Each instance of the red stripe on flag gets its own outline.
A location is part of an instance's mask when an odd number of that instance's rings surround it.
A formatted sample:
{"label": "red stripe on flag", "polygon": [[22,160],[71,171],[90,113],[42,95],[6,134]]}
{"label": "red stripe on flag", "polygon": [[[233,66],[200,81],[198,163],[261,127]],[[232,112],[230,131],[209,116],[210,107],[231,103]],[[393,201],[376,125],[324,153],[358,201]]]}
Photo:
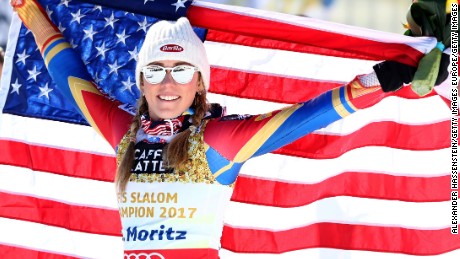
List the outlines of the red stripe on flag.
{"label": "red stripe on flag", "polygon": [[40,251],[19,247],[4,245],[0,244],[1,258],[8,259],[75,259],[79,257],[75,257],[66,255],[61,255],[59,254],[42,251]]}
{"label": "red stripe on flag", "polygon": [[222,241],[222,247],[231,251],[249,253],[280,253],[303,249],[320,247],[353,250],[360,250],[385,252],[411,254],[412,255],[436,255],[451,251],[460,248],[460,235],[452,235],[449,228],[437,230],[421,230],[402,228],[401,227],[352,225],[335,223],[319,223],[285,231],[274,232],[266,230],[245,229],[235,228],[228,225],[224,226]]}
{"label": "red stripe on flag", "polygon": [[0,145],[3,151],[0,157],[0,164],[3,164],[28,168],[37,171],[51,172],[57,174],[81,178],[104,181],[109,182],[113,182],[116,169],[115,157],[88,153],[80,151],[65,150],[56,148],[34,145],[10,140],[0,139]]}
{"label": "red stripe on flag", "polygon": [[450,176],[426,177],[417,177],[397,176],[373,173],[357,172],[345,172],[341,174],[327,179],[321,182],[312,184],[292,183],[254,178],[243,175],[239,176],[231,199],[238,202],[279,207],[294,207],[303,206],[325,198],[341,196],[345,196],[414,202],[433,202],[446,201],[450,200],[450,190],[446,187],[450,180]]}
{"label": "red stripe on flag", "polygon": [[121,225],[119,213],[115,210],[102,209],[66,204],[59,202],[32,197],[0,192],[0,217],[28,221],[47,225],[51,226],[64,228],[70,230],[96,234],[117,236],[121,236]]}
{"label": "red stripe on flag", "polygon": [[[448,137],[450,132],[450,121],[445,121],[431,124],[421,125],[408,125],[385,121],[386,122],[379,122],[371,123],[350,134],[341,136],[317,134],[310,134],[303,137],[298,140],[275,151],[273,153],[307,158],[326,159],[337,158],[347,152],[361,147],[372,146],[378,146],[409,150],[436,150],[450,147],[451,143]],[[380,132],[383,128],[387,134],[374,134]]]}
{"label": "red stripe on flag", "polygon": [[[218,67],[211,67],[211,81],[210,92],[214,93],[242,98],[254,99],[274,102],[289,103],[295,103],[304,102],[313,98],[325,92],[343,85],[346,82],[337,82],[313,80],[297,78],[292,78],[268,74],[262,74],[245,71],[241,71],[228,68]],[[415,99],[426,98],[437,94],[433,92],[421,97],[415,94],[408,86],[395,93],[387,94],[409,99]]]}
{"label": "red stripe on flag", "polygon": [[332,82],[294,78],[273,75],[261,74],[244,71],[239,71],[225,68],[211,67],[211,81],[210,92],[231,96],[235,96],[241,98],[255,99],[275,102],[290,103],[296,103],[305,101],[313,98],[329,90],[343,85],[343,82]]}
{"label": "red stripe on flag", "polygon": [[[371,57],[375,60],[395,60],[412,65],[416,65],[423,56],[421,52],[405,44],[387,43],[326,31],[293,25],[285,23],[267,19],[234,13],[227,11],[217,10],[193,5],[188,9],[187,16],[194,26],[226,32],[236,33],[247,36],[264,38],[274,40],[288,41],[292,43],[297,43],[301,44],[307,42],[312,46],[331,49],[338,51],[351,52]],[[385,51],[376,51],[376,49],[385,49]]]}
{"label": "red stripe on flag", "polygon": [[[338,157],[349,151],[360,147],[371,146],[384,146],[408,150],[435,150],[449,147],[450,143],[447,137],[450,131],[450,121],[445,121],[426,125],[406,125],[393,122],[378,122],[369,124],[351,134],[342,136],[315,134],[310,134],[272,153],[301,157],[326,159]],[[34,170],[75,177],[109,182],[113,182],[114,175],[116,171],[115,157],[92,154],[78,151],[63,150],[55,148],[33,145],[10,140],[0,140],[0,145],[5,149],[0,158],[0,164],[4,164],[28,168]],[[373,134],[383,128],[390,134]]]}
{"label": "red stripe on flag", "polygon": [[286,42],[285,39],[280,40],[251,36],[242,35],[238,33],[220,31],[209,29],[206,36],[206,41],[211,41],[223,43],[240,45],[252,47],[282,50],[313,54],[346,58],[368,60],[375,60],[372,56],[354,53],[353,52],[345,51],[333,50],[325,48],[321,46],[314,46],[297,43],[290,42]]}
{"label": "red stripe on flag", "polygon": [[166,258],[177,259],[183,258],[190,259],[218,258],[218,251],[213,249],[199,248],[190,248],[186,249],[176,249],[154,250],[131,250],[125,251],[125,258],[132,259],[130,258],[143,259],[162,259]]}

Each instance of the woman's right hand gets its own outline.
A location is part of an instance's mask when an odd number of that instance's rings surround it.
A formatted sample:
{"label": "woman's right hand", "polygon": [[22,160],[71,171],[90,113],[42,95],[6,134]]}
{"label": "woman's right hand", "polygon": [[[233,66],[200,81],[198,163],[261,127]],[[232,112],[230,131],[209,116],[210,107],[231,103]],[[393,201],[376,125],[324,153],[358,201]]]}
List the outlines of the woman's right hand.
{"label": "woman's right hand", "polygon": [[[395,91],[399,89],[405,85],[411,83],[414,77],[417,67],[412,66],[408,65],[395,61],[387,60],[389,61],[384,61],[373,66],[375,72],[380,83],[381,87],[384,92],[390,92]],[[449,73],[447,69],[449,65],[450,61],[450,55],[443,53],[441,57],[440,67],[437,79],[435,84],[436,86],[443,82],[447,77]]]}

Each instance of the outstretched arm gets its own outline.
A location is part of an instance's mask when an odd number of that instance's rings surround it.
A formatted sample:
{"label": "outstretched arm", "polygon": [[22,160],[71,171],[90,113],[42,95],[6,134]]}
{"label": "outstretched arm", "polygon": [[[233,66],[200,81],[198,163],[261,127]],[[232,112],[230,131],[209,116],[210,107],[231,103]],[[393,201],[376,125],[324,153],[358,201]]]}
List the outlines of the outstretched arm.
{"label": "outstretched arm", "polygon": [[220,183],[230,184],[235,180],[241,166],[250,158],[270,152],[288,144],[315,130],[322,128],[361,109],[372,106],[388,95],[381,88],[390,91],[397,89],[404,84],[398,82],[386,84],[381,87],[374,71],[372,74],[358,76],[349,83],[341,87],[334,89],[306,102],[293,105],[280,110],[265,114],[247,117],[230,117],[213,120],[207,123],[204,133],[204,141],[209,146],[206,153],[211,171]]}
{"label": "outstretched arm", "polygon": [[13,7],[27,28],[31,30],[34,35],[36,43],[39,48],[51,77],[65,97],[66,97],[94,129],[100,134],[114,147],[117,145],[129,127],[132,116],[126,112],[118,108],[119,104],[107,98],[98,90],[81,59],[70,46],[58,29],[49,19],[42,7],[33,0],[24,0],[20,1],[12,1]]}

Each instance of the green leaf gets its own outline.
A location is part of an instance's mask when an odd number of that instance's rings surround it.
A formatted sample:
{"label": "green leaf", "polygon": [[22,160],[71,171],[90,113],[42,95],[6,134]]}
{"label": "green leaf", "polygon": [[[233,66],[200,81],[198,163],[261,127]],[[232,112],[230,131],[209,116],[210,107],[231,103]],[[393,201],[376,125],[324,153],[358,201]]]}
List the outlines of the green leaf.
{"label": "green leaf", "polygon": [[412,90],[420,96],[423,96],[431,92],[433,88],[436,81],[438,75],[441,57],[442,52],[438,48],[434,48],[420,60],[418,67],[411,85]]}
{"label": "green leaf", "polygon": [[404,34],[406,36],[413,36],[412,31],[409,29],[405,31]]}

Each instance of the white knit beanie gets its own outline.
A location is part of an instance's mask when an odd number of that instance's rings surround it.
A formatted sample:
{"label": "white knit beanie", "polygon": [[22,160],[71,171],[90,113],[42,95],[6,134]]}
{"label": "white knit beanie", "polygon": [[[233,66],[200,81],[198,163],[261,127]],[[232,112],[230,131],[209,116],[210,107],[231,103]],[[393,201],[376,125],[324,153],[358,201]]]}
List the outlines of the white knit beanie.
{"label": "white knit beanie", "polygon": [[201,73],[206,91],[209,89],[210,79],[210,68],[203,42],[198,37],[193,30],[188,19],[183,17],[174,22],[168,21],[160,21],[152,25],[147,32],[144,42],[138,54],[138,61],[136,67],[136,82],[138,87],[140,87],[141,68],[155,61],[168,60],[176,60],[186,62],[198,68]]}

